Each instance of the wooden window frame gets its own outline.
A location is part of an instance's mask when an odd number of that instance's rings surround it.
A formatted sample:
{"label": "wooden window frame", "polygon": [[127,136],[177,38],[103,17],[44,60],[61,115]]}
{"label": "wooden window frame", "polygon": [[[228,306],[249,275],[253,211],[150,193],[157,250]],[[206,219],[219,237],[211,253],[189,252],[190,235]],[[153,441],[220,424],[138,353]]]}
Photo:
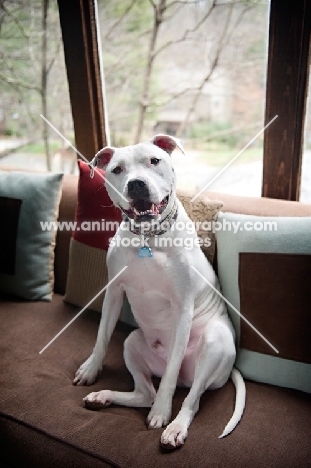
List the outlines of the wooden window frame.
{"label": "wooden window frame", "polygon": [[101,59],[101,49],[98,24],[97,5],[97,0],[58,0],[58,4],[68,81],[75,135],[76,148],[86,159],[91,160],[98,150],[109,144],[108,120],[106,116],[106,107],[104,91],[103,69]]}
{"label": "wooden window frame", "polygon": [[309,70],[311,19],[311,0],[271,0],[270,13],[268,58],[265,121],[266,125],[275,115],[279,116],[266,130],[264,136],[264,150],[262,196],[272,198],[298,201],[300,193],[301,172],[303,145],[304,127],[306,107]]}
{"label": "wooden window frame", "polygon": [[[271,0],[269,32],[265,124],[278,114],[276,121],[266,129],[264,136],[264,150],[262,196],[290,200],[299,200],[304,127],[308,84],[311,22],[311,0]],[[98,150],[109,143],[108,121],[106,117],[106,105],[104,97],[104,85],[97,17],[97,0],[58,0],[60,18],[69,86],[77,149],[89,160],[93,157]]]}

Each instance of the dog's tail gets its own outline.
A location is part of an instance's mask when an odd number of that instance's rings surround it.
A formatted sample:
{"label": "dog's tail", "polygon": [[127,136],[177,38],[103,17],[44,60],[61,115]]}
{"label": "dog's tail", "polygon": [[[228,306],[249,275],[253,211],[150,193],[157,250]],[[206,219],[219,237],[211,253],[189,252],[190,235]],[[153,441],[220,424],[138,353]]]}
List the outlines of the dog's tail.
{"label": "dog's tail", "polygon": [[230,376],[235,386],[236,390],[236,394],[235,407],[234,412],[230,420],[226,426],[223,432],[218,438],[222,438],[226,436],[231,433],[241,419],[245,407],[246,391],[245,384],[242,376],[239,371],[235,368],[233,368]]}

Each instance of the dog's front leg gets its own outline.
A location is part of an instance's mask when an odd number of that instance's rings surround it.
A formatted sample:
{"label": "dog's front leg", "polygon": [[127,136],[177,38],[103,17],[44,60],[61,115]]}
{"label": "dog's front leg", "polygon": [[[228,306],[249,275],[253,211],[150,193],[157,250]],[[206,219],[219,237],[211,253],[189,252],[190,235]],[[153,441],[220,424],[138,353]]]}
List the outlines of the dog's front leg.
{"label": "dog's front leg", "polygon": [[183,312],[175,316],[178,321],[172,331],[170,350],[167,363],[166,369],[163,376],[152,408],[147,418],[148,428],[159,428],[169,423],[171,415],[172,398],[175,391],[179,372],[189,339],[192,321],[192,311],[189,307],[186,309],[184,308]]}
{"label": "dog's front leg", "polygon": [[98,374],[102,368],[103,362],[110,339],[113,332],[121,310],[124,295],[121,287],[116,282],[113,283],[107,288],[105,298],[103,304],[102,312],[96,343],[90,356],[79,368],[76,373],[73,382],[76,385],[90,385],[95,382]]}

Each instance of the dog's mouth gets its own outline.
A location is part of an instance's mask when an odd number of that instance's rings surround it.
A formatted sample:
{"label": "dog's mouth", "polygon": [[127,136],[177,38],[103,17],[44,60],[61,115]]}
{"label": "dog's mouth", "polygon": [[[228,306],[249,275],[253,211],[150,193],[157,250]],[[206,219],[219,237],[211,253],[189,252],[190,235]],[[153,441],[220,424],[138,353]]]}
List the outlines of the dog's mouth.
{"label": "dog's mouth", "polygon": [[132,201],[131,206],[129,210],[122,210],[128,217],[138,223],[151,221],[156,220],[160,217],[162,212],[164,211],[168,204],[169,198],[168,194],[161,202],[157,204],[148,200],[141,199],[137,199]]}

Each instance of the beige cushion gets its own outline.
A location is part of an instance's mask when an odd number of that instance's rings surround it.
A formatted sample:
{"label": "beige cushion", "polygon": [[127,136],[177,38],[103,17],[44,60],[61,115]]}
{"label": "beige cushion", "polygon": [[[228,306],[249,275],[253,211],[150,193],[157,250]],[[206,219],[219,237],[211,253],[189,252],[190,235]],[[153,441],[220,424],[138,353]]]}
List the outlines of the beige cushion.
{"label": "beige cushion", "polygon": [[[215,233],[211,224],[217,220],[219,210],[223,207],[223,202],[216,200],[210,200],[205,194],[201,195],[193,202],[190,200],[197,194],[194,192],[190,192],[181,190],[177,190],[177,195],[184,207],[188,215],[193,222],[198,224],[199,228],[197,231],[198,236],[204,241],[206,238],[210,238],[210,246],[206,247],[203,243],[202,249],[209,262],[213,265],[215,253]],[[206,229],[204,222],[210,222],[211,228]]]}
{"label": "beige cushion", "polygon": [[[85,306],[108,282],[108,276],[106,264],[106,259],[107,251],[81,243],[71,237],[69,254],[70,258],[65,298],[66,301],[81,307]],[[101,312],[104,292],[94,300],[90,306],[90,309]]]}

